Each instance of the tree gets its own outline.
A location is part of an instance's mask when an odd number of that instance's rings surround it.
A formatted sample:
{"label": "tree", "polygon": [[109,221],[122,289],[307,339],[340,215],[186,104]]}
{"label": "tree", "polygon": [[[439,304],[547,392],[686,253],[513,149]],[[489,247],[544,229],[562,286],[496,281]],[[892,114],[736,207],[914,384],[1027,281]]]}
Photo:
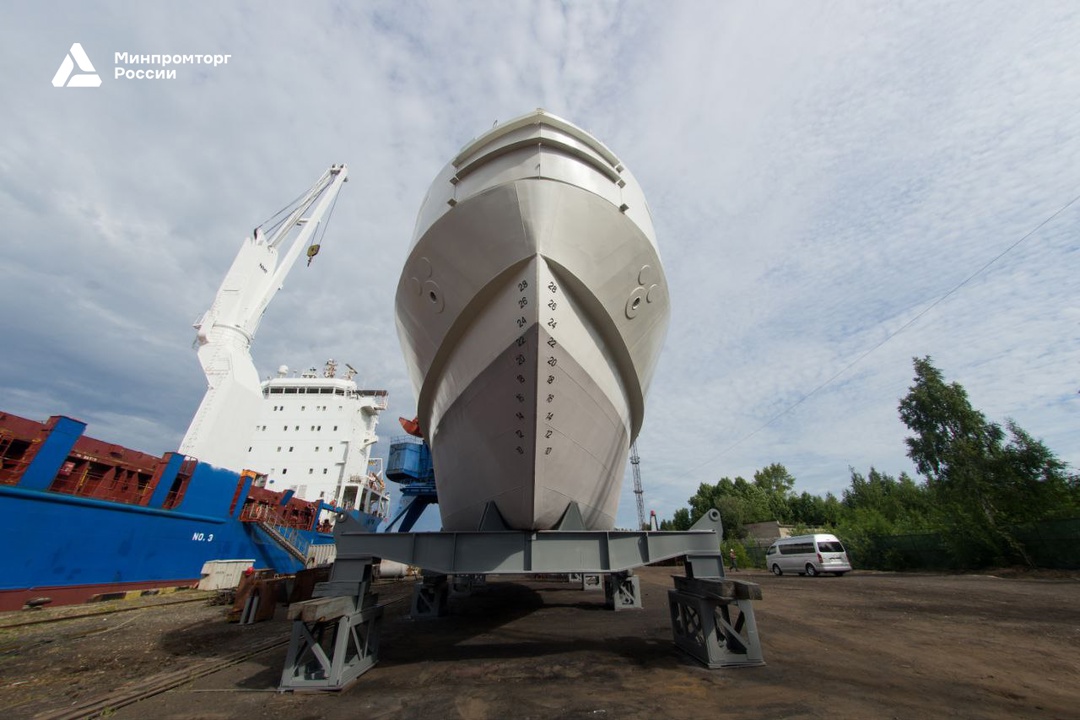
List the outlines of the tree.
{"label": "tree", "polygon": [[684,507],[675,511],[673,520],[662,520],[658,529],[665,531],[672,531],[670,530],[682,531],[689,530],[693,524],[690,518],[690,511]]}
{"label": "tree", "polygon": [[927,481],[928,489],[959,560],[974,563],[1020,560],[1032,564],[1013,530],[1014,525],[1055,516],[1067,508],[1070,514],[1080,507],[1075,486],[1062,463],[1041,441],[1035,440],[1011,420],[1006,423],[1011,439],[1005,443],[1006,432],[971,406],[964,388],[957,383],[948,384],[928,357],[914,359],[915,381],[899,405],[900,418],[913,434],[906,439],[908,454]]}
{"label": "tree", "polygon": [[871,467],[867,477],[851,468],[851,487],[843,492],[843,506],[856,515],[866,512],[876,513],[887,523],[892,534],[923,532],[931,529],[932,502],[926,487],[918,484],[904,472],[896,479]]}
{"label": "tree", "polygon": [[[726,539],[741,539],[747,535],[745,524],[776,519],[783,523],[791,522],[793,514],[791,503],[795,497],[791,491],[796,479],[780,463],[773,463],[756,472],[752,483],[739,476],[733,480],[727,477],[721,478],[714,486],[703,482],[688,502],[690,507],[685,516],[681,516],[678,511],[674,520],[662,522],[662,528],[685,529],[702,517],[707,511],[714,508],[720,511]],[[816,514],[829,516],[829,511],[825,508]],[[686,528],[679,527],[680,523],[685,524]],[[837,502],[832,498],[833,506]]]}
{"label": "tree", "polygon": [[795,479],[782,464],[773,463],[754,473],[754,484],[769,493],[785,497],[791,493],[795,483]]}

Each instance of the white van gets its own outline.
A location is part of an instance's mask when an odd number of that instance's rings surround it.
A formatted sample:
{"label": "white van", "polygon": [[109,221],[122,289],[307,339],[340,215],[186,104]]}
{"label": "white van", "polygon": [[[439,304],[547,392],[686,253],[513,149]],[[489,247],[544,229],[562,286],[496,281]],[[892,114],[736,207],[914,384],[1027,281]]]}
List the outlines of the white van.
{"label": "white van", "polygon": [[768,548],[766,555],[766,566],[776,575],[781,575],[785,572],[796,572],[800,575],[816,576],[822,573],[832,573],[839,577],[852,569],[845,548],[836,536],[829,534],[812,534],[779,539]]}

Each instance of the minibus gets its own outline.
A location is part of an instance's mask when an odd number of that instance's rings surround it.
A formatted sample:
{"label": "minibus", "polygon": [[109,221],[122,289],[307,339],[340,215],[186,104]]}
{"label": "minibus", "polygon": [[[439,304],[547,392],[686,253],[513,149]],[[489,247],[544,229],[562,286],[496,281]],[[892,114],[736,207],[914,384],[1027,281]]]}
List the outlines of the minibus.
{"label": "minibus", "polygon": [[816,576],[822,573],[831,573],[839,577],[852,569],[845,548],[835,535],[827,534],[812,534],[778,539],[768,549],[766,555],[766,566],[776,575],[782,575],[786,572],[793,572],[802,575]]}

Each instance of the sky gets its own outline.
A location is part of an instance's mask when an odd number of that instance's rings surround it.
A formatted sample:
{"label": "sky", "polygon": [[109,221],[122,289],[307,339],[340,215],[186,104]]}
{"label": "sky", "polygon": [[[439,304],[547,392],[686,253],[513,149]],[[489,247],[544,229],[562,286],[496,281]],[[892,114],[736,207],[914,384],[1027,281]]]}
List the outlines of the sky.
{"label": "sky", "polygon": [[[420,205],[436,173],[470,140],[501,122],[540,107],[575,123],[608,145],[633,172],[648,198],[671,295],[671,324],[647,403],[638,447],[646,508],[667,519],[703,484],[782,463],[796,479],[795,492],[842,494],[854,470],[914,474],[896,407],[913,380],[912,358],[926,356],[993,422],[1012,418],[1077,470],[1080,457],[1080,203],[1080,133],[1080,6],[1070,2],[430,2],[191,3],[6,2],[0,29],[0,211],[4,220],[0,273],[0,410],[42,421],[58,413],[88,422],[88,435],[156,454],[176,449],[206,389],[190,326],[206,310],[245,236],[339,161],[350,170],[318,258],[309,268],[298,264],[265,314],[252,350],[260,375],[269,376],[281,363],[300,370],[332,358],[357,368],[361,385],[390,391],[376,455],[399,433],[396,417],[415,415],[415,401],[394,327],[394,294]],[[227,65],[178,65],[175,79],[116,79],[116,54],[230,54]],[[53,76],[74,41],[81,44],[102,80],[98,88],[52,87]],[[629,465],[616,524],[637,525]]]}

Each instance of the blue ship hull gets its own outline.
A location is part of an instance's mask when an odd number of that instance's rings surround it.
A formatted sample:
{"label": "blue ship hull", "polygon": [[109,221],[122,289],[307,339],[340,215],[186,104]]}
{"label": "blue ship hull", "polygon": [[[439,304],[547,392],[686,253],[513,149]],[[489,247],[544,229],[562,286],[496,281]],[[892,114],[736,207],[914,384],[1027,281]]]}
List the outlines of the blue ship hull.
{"label": "blue ship hull", "polygon": [[[41,426],[44,437],[31,443],[32,456],[16,477],[9,469],[0,485],[0,503],[6,527],[8,556],[0,581],[0,610],[18,609],[30,598],[46,596],[55,604],[81,602],[102,593],[197,584],[203,564],[209,560],[253,559],[256,569],[270,568],[280,573],[292,573],[305,567],[296,547],[334,543],[332,534],[316,531],[321,514],[334,509],[322,503],[298,505],[311,519],[308,528],[292,528],[292,550],[262,524],[244,515],[252,506],[253,476],[215,468],[169,452],[160,459],[137,504],[56,491],[66,466],[87,457],[77,446],[85,424],[60,416]],[[374,532],[382,518],[352,511],[355,520]],[[262,499],[273,496],[279,510],[288,508],[293,495],[259,491]]]}

